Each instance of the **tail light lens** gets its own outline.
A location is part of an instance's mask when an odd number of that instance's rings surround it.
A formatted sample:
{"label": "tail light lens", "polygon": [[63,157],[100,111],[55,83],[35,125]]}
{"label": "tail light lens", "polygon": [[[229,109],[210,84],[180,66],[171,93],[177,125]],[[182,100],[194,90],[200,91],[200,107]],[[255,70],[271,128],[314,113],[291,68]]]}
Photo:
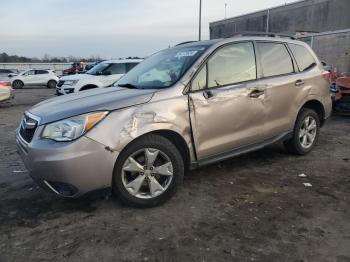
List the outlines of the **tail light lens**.
{"label": "tail light lens", "polygon": [[322,74],[323,78],[327,81],[329,82],[330,80],[330,72],[326,71],[325,70]]}
{"label": "tail light lens", "polygon": [[0,87],[5,86],[11,86],[11,82],[0,82]]}

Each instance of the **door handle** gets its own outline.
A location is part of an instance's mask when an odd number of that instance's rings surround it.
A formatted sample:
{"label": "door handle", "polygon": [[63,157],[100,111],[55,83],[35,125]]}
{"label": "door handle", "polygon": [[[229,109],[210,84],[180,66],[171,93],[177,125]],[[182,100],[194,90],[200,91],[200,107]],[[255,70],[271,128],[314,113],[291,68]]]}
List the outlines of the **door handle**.
{"label": "door handle", "polygon": [[207,99],[208,99],[214,96],[213,92],[210,90],[205,91],[203,92],[203,96]]}
{"label": "door handle", "polygon": [[252,98],[258,98],[264,94],[265,92],[265,90],[264,89],[260,89],[256,88],[257,89],[253,89],[250,93],[249,96]]}
{"label": "door handle", "polygon": [[302,80],[298,80],[295,82],[295,86],[298,86],[296,87],[304,85],[306,83]]}

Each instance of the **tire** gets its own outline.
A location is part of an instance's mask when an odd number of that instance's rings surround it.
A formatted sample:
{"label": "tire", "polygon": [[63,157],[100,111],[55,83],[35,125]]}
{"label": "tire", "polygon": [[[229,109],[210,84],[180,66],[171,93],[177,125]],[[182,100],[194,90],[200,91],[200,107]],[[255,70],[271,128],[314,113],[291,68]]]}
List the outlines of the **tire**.
{"label": "tire", "polygon": [[[307,108],[303,108],[299,113],[295,125],[293,132],[293,137],[290,139],[284,142],[285,147],[289,153],[297,155],[305,155],[311,152],[317,142],[319,136],[320,126],[320,121],[319,116],[314,110]],[[307,125],[307,119],[309,119],[309,125]]]}
{"label": "tire", "polygon": [[24,84],[21,80],[16,80],[12,83],[12,87],[15,89],[19,89],[23,88]]}
{"label": "tire", "polygon": [[[171,198],[175,193],[179,185],[182,184],[184,173],[184,164],[182,156],[176,147],[167,139],[158,135],[146,135],[128,145],[121,153],[115,165],[112,184],[113,186],[113,192],[123,204],[134,207],[143,208],[147,208],[157,206],[162,204]],[[136,165],[131,160],[136,160]],[[157,186],[161,184],[161,189]],[[130,171],[135,169],[139,171]],[[148,161],[146,161],[148,153]]]}
{"label": "tire", "polygon": [[54,80],[50,80],[47,84],[47,88],[51,88],[50,89],[56,88],[57,82]]}

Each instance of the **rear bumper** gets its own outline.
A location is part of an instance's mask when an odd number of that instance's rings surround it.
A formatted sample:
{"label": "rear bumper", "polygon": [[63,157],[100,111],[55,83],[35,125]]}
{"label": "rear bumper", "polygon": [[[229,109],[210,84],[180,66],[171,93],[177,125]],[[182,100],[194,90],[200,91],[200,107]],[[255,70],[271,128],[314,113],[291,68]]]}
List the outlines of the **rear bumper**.
{"label": "rear bumper", "polygon": [[117,156],[116,154],[106,150],[105,146],[86,137],[82,137],[75,141],[67,143],[68,142],[61,143],[45,139],[32,140],[28,145],[17,132],[16,141],[18,151],[30,175],[37,184],[43,188],[53,192],[64,197],[76,198],[88,192],[104,188],[111,187],[114,166]]}
{"label": "rear bumper", "polygon": [[13,99],[14,97],[14,92],[12,88],[7,88],[9,89],[3,88],[2,89],[4,90],[0,90],[0,102],[3,101],[10,100],[8,99]]}

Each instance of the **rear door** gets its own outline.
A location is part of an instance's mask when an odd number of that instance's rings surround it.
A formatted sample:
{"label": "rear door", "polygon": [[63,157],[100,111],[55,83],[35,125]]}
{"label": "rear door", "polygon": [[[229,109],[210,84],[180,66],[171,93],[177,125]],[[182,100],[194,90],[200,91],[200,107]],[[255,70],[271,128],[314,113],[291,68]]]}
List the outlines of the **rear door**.
{"label": "rear door", "polygon": [[191,84],[191,90],[189,94],[189,99],[190,115],[197,156],[199,160],[216,156],[223,153],[227,153],[233,149],[252,144],[264,140],[264,134],[265,104],[265,88],[257,79],[257,71],[254,47],[253,42],[244,42],[240,43],[233,43],[220,48],[211,55],[206,63],[198,72]]}
{"label": "rear door", "polygon": [[35,84],[46,85],[50,79],[49,78],[49,72],[46,70],[35,70]]}
{"label": "rear door", "polygon": [[285,43],[273,42],[257,42],[256,44],[261,67],[262,81],[266,87],[265,99],[266,113],[265,131],[269,138],[273,138],[277,136],[285,134],[293,129],[295,119],[292,113],[295,109],[296,102],[298,99],[299,90],[303,85],[303,81],[299,77],[297,73],[297,68],[293,59]]}

